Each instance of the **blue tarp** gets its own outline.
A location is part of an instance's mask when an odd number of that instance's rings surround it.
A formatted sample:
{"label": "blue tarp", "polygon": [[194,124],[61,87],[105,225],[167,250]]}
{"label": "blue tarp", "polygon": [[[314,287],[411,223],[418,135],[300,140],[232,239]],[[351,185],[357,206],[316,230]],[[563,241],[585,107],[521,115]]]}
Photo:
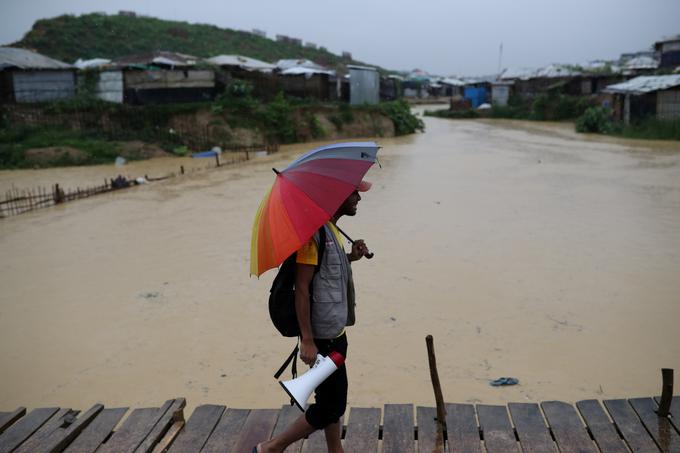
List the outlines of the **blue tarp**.
{"label": "blue tarp", "polygon": [[483,87],[465,87],[464,92],[464,98],[470,100],[473,109],[484,103],[487,102],[487,90]]}

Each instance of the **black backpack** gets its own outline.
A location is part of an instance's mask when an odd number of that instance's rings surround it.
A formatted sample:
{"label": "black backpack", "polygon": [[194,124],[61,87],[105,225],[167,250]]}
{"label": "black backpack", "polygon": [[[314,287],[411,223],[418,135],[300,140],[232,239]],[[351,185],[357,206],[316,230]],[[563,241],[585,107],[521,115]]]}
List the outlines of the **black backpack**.
{"label": "black backpack", "polygon": [[[274,280],[270,291],[269,302],[269,312],[271,320],[278,331],[285,337],[296,337],[300,335],[300,330],[297,319],[295,305],[295,284],[296,262],[297,253],[294,253],[287,258],[281,266]],[[325,227],[323,226],[319,229],[318,260],[315,269],[315,275],[319,270],[325,249],[326,237]],[[310,288],[310,296],[312,292],[312,288]],[[310,305],[312,301],[310,297]]]}

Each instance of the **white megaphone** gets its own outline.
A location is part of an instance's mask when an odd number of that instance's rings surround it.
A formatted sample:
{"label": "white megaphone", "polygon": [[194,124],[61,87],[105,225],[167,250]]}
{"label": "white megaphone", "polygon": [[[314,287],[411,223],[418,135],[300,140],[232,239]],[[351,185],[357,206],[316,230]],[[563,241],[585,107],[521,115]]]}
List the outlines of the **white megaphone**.
{"label": "white megaphone", "polygon": [[307,400],[314,390],[327,378],[343,364],[345,359],[340,353],[333,351],[326,358],[317,353],[317,358],[312,368],[301,376],[285,382],[279,381],[279,383],[286,392],[300,409],[304,412],[308,408]]}

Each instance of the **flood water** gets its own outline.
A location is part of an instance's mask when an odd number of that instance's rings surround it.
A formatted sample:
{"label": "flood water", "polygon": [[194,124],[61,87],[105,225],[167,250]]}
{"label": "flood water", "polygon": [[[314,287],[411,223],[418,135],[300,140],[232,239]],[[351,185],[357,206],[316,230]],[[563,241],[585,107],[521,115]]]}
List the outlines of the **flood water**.
{"label": "flood water", "polygon": [[[360,203],[358,215],[339,222],[347,233],[366,240],[376,257],[353,264],[357,290],[357,325],[349,329],[349,406],[378,406],[399,402],[434,405],[425,341],[426,334],[433,335],[443,393],[446,401],[491,403],[626,397],[660,394],[660,367],[680,368],[680,147],[679,143],[628,141],[574,134],[571,125],[506,121],[449,120],[426,118],[427,133],[379,141],[382,168],[374,167],[366,178],[375,183]],[[277,154],[242,164],[201,172],[0,220],[0,410],[51,405],[86,409],[97,401],[109,406],[158,406],[171,397],[186,396],[189,409],[206,402],[234,407],[278,407],[288,400],[272,376],[295,344],[271,328],[266,306],[273,270],[258,279],[248,277],[251,223],[260,200],[275,178],[270,167],[280,167],[316,144],[290,146]],[[113,167],[0,172],[1,185],[22,187],[88,178],[95,184],[120,172]],[[179,167],[179,161],[158,160],[132,164],[133,177]],[[488,381],[503,376],[518,377],[519,386],[492,388]]]}

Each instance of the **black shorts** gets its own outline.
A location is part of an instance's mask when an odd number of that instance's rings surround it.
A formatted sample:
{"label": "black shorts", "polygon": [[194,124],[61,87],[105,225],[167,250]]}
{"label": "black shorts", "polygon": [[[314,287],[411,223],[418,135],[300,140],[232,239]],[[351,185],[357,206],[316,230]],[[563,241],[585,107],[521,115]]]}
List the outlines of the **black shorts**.
{"label": "black shorts", "polygon": [[[344,414],[347,402],[348,382],[346,368],[344,363],[323,382],[315,389],[315,403],[309,406],[305,414],[307,422],[316,429],[323,429],[329,425],[338,422],[340,418]],[[335,351],[341,354],[346,358],[348,345],[346,333],[343,333],[340,337],[328,340],[320,339],[315,339],[314,342],[321,355],[326,356],[331,352]]]}

